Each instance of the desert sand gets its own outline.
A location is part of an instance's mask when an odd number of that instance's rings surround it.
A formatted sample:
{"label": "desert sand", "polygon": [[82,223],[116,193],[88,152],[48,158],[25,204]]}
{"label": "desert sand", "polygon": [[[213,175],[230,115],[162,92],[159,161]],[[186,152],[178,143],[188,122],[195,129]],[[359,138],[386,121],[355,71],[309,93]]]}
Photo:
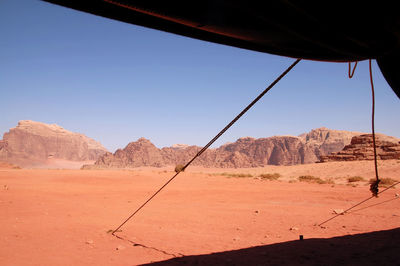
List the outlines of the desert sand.
{"label": "desert sand", "polygon": [[[334,210],[345,209],[370,196],[367,179],[374,177],[372,161],[358,162],[339,162],[290,166],[271,166],[263,168],[241,169],[190,168],[176,178],[172,183],[125,225],[116,237],[108,232],[120,224],[173,174],[173,167],[157,168],[142,168],[119,170],[65,170],[43,169],[14,169],[4,164],[0,170],[0,208],[1,212],[0,265],[134,265],[158,262],[164,264],[237,265],[399,265],[400,235],[400,201],[396,194],[400,194],[400,185],[385,192],[348,213],[337,217],[321,227],[316,225],[333,216]],[[396,160],[379,161],[381,176],[400,180],[400,162]],[[331,182],[324,184],[298,182],[299,175],[312,175]],[[263,173],[278,173],[282,176],[276,181],[262,180],[256,176]],[[347,177],[360,176],[367,180],[348,184]],[[227,173],[248,174],[254,177],[228,177]],[[301,234],[305,240],[298,240]]]}

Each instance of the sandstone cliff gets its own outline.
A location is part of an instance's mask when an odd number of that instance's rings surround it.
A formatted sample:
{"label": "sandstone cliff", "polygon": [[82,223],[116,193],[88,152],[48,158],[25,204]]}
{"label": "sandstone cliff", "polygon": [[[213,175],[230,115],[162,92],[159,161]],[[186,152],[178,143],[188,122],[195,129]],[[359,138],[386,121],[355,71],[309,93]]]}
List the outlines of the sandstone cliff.
{"label": "sandstone cliff", "polygon": [[[227,144],[215,149],[209,149],[193,162],[193,165],[198,165],[206,167],[238,168],[251,167],[259,167],[267,165],[289,165],[311,163],[319,161],[320,157],[324,155],[342,150],[345,145],[349,144],[353,136],[361,134],[359,132],[355,132],[332,130],[325,128],[320,128],[298,136],[278,136],[257,139],[249,137],[240,138],[236,142]],[[126,168],[144,166],[161,166],[183,164],[189,161],[201,148],[197,146],[190,146],[181,144],[159,149],[152,144],[149,140],[142,138],[137,141],[129,143],[124,149],[117,150],[114,154],[108,153],[97,160],[94,166],[87,166],[84,168]]]}
{"label": "sandstone cliff", "polygon": [[[374,160],[373,141],[372,134],[366,134],[362,135],[353,137],[350,144],[345,146],[342,150],[338,152],[334,152],[328,155],[321,156],[321,162],[336,161],[344,161],[367,160]],[[377,158],[381,160],[392,159],[400,159],[400,139],[379,134],[376,134],[376,144]]]}
{"label": "sandstone cliff", "polygon": [[333,130],[323,127],[322,128],[314,129],[309,132],[310,133],[305,133],[299,136],[308,147],[312,149],[317,158],[335,152],[342,150],[345,146],[349,144],[352,138],[353,137],[364,133],[358,132],[338,130]]}
{"label": "sandstone cliff", "polygon": [[11,129],[5,134],[0,142],[0,161],[4,161],[27,167],[34,166],[52,159],[61,159],[71,161],[79,161],[96,160],[107,151],[100,143],[82,134],[71,132],[55,124],[50,125],[48,124],[26,120],[19,121],[17,127]]}
{"label": "sandstone cliff", "polygon": [[[289,136],[277,136],[273,137],[256,139],[248,137],[239,139],[235,142],[221,146],[217,151],[223,151],[230,154],[237,154],[232,158],[236,158],[236,162],[228,159],[229,167],[254,167],[266,165],[289,165],[315,162],[317,158],[313,152],[299,137]],[[244,157],[245,160],[237,160],[239,156]]]}
{"label": "sandstone cliff", "polygon": [[162,157],[159,149],[154,146],[150,141],[144,138],[140,138],[138,141],[129,143],[124,149],[119,149],[113,154],[108,152],[98,159],[95,163],[97,165],[105,165],[112,168],[137,167],[144,166],[154,166],[158,167],[164,165],[164,161]]}

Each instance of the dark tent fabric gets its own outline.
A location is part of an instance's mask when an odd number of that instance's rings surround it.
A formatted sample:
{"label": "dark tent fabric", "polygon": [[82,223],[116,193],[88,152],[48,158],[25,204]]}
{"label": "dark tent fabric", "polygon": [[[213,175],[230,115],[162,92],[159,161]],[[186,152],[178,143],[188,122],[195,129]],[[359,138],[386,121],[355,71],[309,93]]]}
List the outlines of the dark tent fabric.
{"label": "dark tent fabric", "polygon": [[265,1],[210,0],[206,1],[183,1],[173,0],[165,1],[143,0],[89,0],[85,1],[71,0],[44,0],[46,1],[97,15],[129,23],[203,40],[271,54],[304,59],[338,62],[359,61],[369,59],[376,59],[385,78],[400,99],[400,74],[397,62],[400,57],[400,19],[396,1],[318,1],[314,0],[302,1],[285,0]]}

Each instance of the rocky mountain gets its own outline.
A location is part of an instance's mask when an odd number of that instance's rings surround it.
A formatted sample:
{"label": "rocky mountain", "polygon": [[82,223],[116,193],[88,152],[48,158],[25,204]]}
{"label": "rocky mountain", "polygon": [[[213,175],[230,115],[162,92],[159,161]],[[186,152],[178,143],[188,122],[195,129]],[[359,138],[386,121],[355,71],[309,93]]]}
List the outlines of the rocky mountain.
{"label": "rocky mountain", "polygon": [[[200,165],[206,167],[238,168],[251,167],[259,167],[267,165],[289,165],[311,163],[319,161],[321,156],[342,150],[345,146],[349,144],[353,136],[359,135],[362,133],[356,132],[333,130],[325,128],[320,128],[298,136],[277,136],[257,139],[249,137],[240,138],[236,142],[223,145],[215,149],[209,149],[193,162],[193,165]],[[142,138],[137,141],[129,143],[124,149],[117,150],[114,154],[108,153],[99,158],[93,166],[85,166],[85,168],[126,168],[144,166],[161,166],[183,164],[189,161],[201,148],[197,146],[189,146],[180,144],[160,149],[156,148],[148,139]]]}
{"label": "rocky mountain", "polygon": [[[353,137],[350,144],[345,146],[342,150],[338,152],[334,152],[328,155],[321,156],[321,162],[338,161],[374,160],[373,141],[372,134],[364,134],[362,135]],[[377,158],[381,160],[392,159],[400,159],[400,139],[383,135],[381,134],[376,134],[376,146]]]}
{"label": "rocky mountain", "polygon": [[299,136],[305,144],[309,147],[313,149],[313,151],[317,158],[319,158],[324,155],[328,155],[328,154],[342,150],[346,145],[350,143],[352,137],[363,134],[364,133],[358,132],[338,130],[333,130],[323,127],[322,128],[314,129],[307,133],[302,134]]}
{"label": "rocky mountain", "polygon": [[137,167],[144,166],[153,166],[158,167],[164,165],[164,161],[161,155],[160,150],[156,147],[148,140],[144,138],[139,138],[136,142],[132,142],[127,145],[124,149],[119,149],[113,154],[108,152],[102,156],[97,160],[95,164],[102,165],[106,165],[111,168]]}
{"label": "rocky mountain", "polygon": [[[227,160],[230,163],[229,167],[254,167],[266,165],[289,165],[315,162],[317,159],[312,150],[303,142],[301,138],[292,136],[277,136],[273,137],[256,139],[248,137],[239,139],[235,142],[221,146],[217,151],[223,151],[231,156],[232,159]],[[240,161],[239,158],[245,159]]]}
{"label": "rocky mountain", "polygon": [[108,151],[98,142],[82,134],[71,132],[55,124],[48,124],[27,120],[23,120],[19,122],[17,127],[11,129],[5,134],[0,142],[0,160],[18,165],[24,167],[29,167],[46,162],[50,159],[60,159],[70,161],[81,161],[96,160]]}

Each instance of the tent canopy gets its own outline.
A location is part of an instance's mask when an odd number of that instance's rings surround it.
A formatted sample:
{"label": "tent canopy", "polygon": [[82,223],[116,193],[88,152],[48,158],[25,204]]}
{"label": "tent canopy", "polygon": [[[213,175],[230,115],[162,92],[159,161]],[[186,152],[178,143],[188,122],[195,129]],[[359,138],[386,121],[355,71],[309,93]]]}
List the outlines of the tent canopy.
{"label": "tent canopy", "polygon": [[207,41],[233,46],[256,51],[297,58],[337,62],[359,61],[369,59],[376,59],[385,78],[400,99],[400,68],[397,63],[400,59],[400,20],[396,1],[336,1],[332,2],[312,0],[306,1],[283,0],[265,1],[212,0],[200,1],[181,1],[175,0],[163,1],[141,0],[43,0],[53,3],[101,16],[125,22]]}

